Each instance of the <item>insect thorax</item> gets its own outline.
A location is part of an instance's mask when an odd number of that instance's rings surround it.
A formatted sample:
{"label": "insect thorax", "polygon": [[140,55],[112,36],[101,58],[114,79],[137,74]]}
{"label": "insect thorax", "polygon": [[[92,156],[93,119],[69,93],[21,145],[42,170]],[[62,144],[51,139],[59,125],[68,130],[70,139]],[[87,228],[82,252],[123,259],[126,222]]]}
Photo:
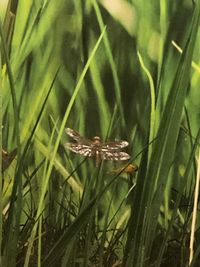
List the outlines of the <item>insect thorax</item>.
{"label": "insect thorax", "polygon": [[99,145],[101,144],[101,140],[99,136],[95,136],[94,138],[93,136],[93,141],[94,145],[100,146]]}

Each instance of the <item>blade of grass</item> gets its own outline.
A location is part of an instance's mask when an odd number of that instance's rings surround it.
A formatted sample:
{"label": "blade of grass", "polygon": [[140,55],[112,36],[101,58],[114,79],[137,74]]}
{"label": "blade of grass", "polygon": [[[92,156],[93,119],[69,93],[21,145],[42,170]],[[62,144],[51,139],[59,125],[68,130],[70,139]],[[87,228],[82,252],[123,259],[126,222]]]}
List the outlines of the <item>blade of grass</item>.
{"label": "blade of grass", "polygon": [[168,8],[166,0],[160,0],[160,27],[161,35],[159,41],[159,47],[158,64],[158,73],[157,78],[158,76],[157,82],[157,86],[159,83],[162,66],[164,51],[164,46],[166,39],[168,24],[168,12],[167,8]]}
{"label": "blade of grass", "polygon": [[[45,164],[43,172],[42,182],[41,183],[41,189],[40,196],[42,196],[42,195],[47,193],[47,186],[49,182],[50,181],[46,179],[46,175],[48,168],[48,163],[49,161],[47,157],[45,163]],[[56,122],[52,130],[52,134],[51,134],[48,146],[48,148],[47,148],[49,153],[48,153],[49,155],[52,148],[53,144],[53,140],[55,136],[57,122]],[[39,228],[38,226],[37,230],[40,231],[40,225],[42,221],[42,219],[40,215],[39,216],[39,221],[35,224],[33,228],[34,228],[36,224],[36,228],[37,227],[39,223]],[[42,202],[41,213],[42,215],[42,211],[44,208],[44,202]],[[38,241],[38,250],[39,248],[39,244],[41,241],[41,235]],[[26,256],[30,257],[29,258],[28,260],[30,260],[31,254]],[[38,258],[39,263],[41,266],[41,261],[39,261],[39,256]],[[41,251],[39,251],[38,256],[41,254]],[[40,233],[39,234],[40,236]]]}
{"label": "blade of grass", "polygon": [[[115,88],[116,94],[117,105],[119,109],[120,115],[120,117],[122,121],[122,127],[126,126],[125,125],[124,113],[123,110],[121,100],[121,91],[120,84],[115,63],[112,53],[111,47],[110,46],[108,37],[106,33],[105,34],[103,40],[105,48],[105,51],[107,55],[109,62],[112,71]],[[97,0],[92,0],[92,3],[94,7],[99,25],[101,32],[105,26],[102,17],[99,7],[96,1]]]}
{"label": "blade of grass", "polygon": [[102,233],[100,246],[99,249],[99,267],[103,267],[103,258],[105,246],[106,240],[107,235],[106,237],[106,235],[108,227],[108,223],[109,215],[111,209],[111,205],[113,200],[111,197],[109,205],[106,213],[104,225]]}
{"label": "blade of grass", "polygon": [[197,174],[195,186],[194,199],[193,209],[192,222],[191,227],[190,244],[190,248],[189,263],[189,265],[192,261],[194,253],[194,242],[195,228],[197,216],[197,212],[198,202],[199,193],[200,175],[200,151],[199,149],[199,153],[197,161],[197,166],[198,166],[197,170]]}
{"label": "blade of grass", "polygon": [[143,238],[142,233],[143,225],[141,222],[145,221],[146,215],[146,202],[144,201],[146,192],[144,190],[146,181],[144,179],[145,175],[146,176],[148,161],[148,148],[147,146],[143,152],[139,170],[138,174],[137,181],[136,191],[134,193],[133,190],[130,194],[131,213],[130,218],[128,224],[128,229],[126,245],[123,260],[123,266],[127,267],[132,266],[133,259],[138,256],[139,259],[141,255],[141,245]]}
{"label": "blade of grass", "polygon": [[[9,266],[11,267],[15,265],[15,260],[17,248],[16,244],[17,244],[18,237],[19,231],[19,224],[21,212],[22,202],[22,182],[21,177],[20,175],[16,175],[17,180],[15,183],[15,187],[12,195],[15,199],[15,196],[18,189],[18,197],[16,201],[15,209],[16,210],[12,209],[12,218],[16,217],[15,218],[9,226],[13,227],[9,235],[7,240],[7,244],[11,243],[12,240],[12,246],[9,247],[12,256],[10,257],[9,258],[8,248],[4,251],[5,253],[5,262],[6,262],[5,266]],[[16,135],[17,151],[18,156],[17,159],[17,168],[20,163],[21,155],[20,137],[19,128],[19,117],[17,101],[16,94],[16,89],[10,63],[7,49],[3,30],[1,20],[0,18],[0,34],[1,46],[2,54],[3,54],[7,69],[7,71],[10,87],[12,97],[12,101],[14,114],[15,134]],[[15,234],[13,234],[13,229],[15,229]],[[13,209],[14,207],[14,201],[13,203]],[[12,239],[11,237],[12,234]]]}
{"label": "blade of grass", "polygon": [[[23,151],[21,159],[15,175],[10,204],[9,212],[8,214],[8,218],[5,225],[5,230],[8,234],[8,237],[5,242],[4,251],[5,266],[14,266],[15,264],[15,258],[17,250],[17,243],[19,231],[19,224],[21,211],[22,199],[22,184],[21,182],[23,166],[26,158],[26,154],[30,145],[32,139],[36,129],[40,120],[46,104],[48,98],[58,73],[58,70],[57,70],[52,83],[46,97],[42,106],[35,124],[28,140]],[[9,253],[12,248],[12,257],[9,257]],[[13,229],[15,229],[15,235],[13,235]],[[14,220],[15,216],[17,218]]]}
{"label": "blade of grass", "polygon": [[15,127],[15,132],[17,145],[18,157],[18,161],[20,160],[21,154],[20,138],[19,127],[19,115],[17,102],[16,93],[15,94],[16,90],[14,80],[8,54],[5,41],[2,25],[1,20],[0,18],[0,31],[1,47],[2,53],[4,57],[7,69],[8,76],[9,80],[11,93],[12,97],[12,101],[14,114],[15,121],[14,119]]}
{"label": "blade of grass", "polygon": [[[70,174],[66,169],[61,163],[58,156],[57,156],[54,161],[54,166],[57,171],[65,178],[65,182],[69,183],[69,184],[72,188],[75,194],[77,194],[77,198],[78,197],[82,196],[83,191],[82,186],[79,181],[78,183],[76,180],[73,176],[70,175]],[[49,154],[47,149],[39,140],[35,139],[35,143],[39,151],[43,154],[46,159],[47,157],[49,161],[51,159],[51,155]]]}
{"label": "blade of grass", "polygon": [[[124,261],[125,261],[127,267],[132,266],[142,266],[146,260],[150,258],[150,254],[152,247],[152,245],[155,235],[160,208],[163,198],[163,193],[167,181],[167,177],[173,158],[180,126],[182,111],[183,111],[184,103],[188,86],[190,69],[199,19],[199,2],[197,2],[193,17],[191,24],[191,29],[188,36],[186,46],[178,67],[177,72],[175,76],[173,85],[172,85],[159,127],[158,133],[159,143],[157,140],[153,147],[148,169],[144,183],[144,187],[142,190],[144,198],[140,197],[141,202],[137,205],[142,206],[139,214],[142,214],[137,225],[134,221],[130,221],[130,235],[127,236],[129,240],[127,250]],[[138,217],[136,212],[134,209],[134,217]],[[139,225],[139,229],[135,226]],[[137,231],[137,239],[135,236]],[[137,251],[134,249],[138,248]]]}
{"label": "blade of grass", "polygon": [[101,127],[104,132],[103,131],[102,136],[105,136],[106,132],[107,131],[109,127],[110,115],[109,107],[105,97],[104,90],[100,76],[100,70],[98,69],[98,65],[96,60],[94,59],[92,63],[91,64],[90,70],[91,74],[91,78],[95,89],[96,89],[96,92],[98,100],[98,107],[100,110],[99,114],[100,113],[101,114],[100,119],[100,125],[102,125],[102,127]]}
{"label": "blade of grass", "polygon": [[[155,233],[159,211],[163,196],[163,191],[165,187],[167,177],[175,150],[178,135],[180,127],[181,117],[183,111],[184,103],[188,86],[190,70],[195,42],[197,33],[197,28],[199,23],[200,11],[200,2],[197,0],[193,16],[191,26],[185,49],[182,55],[169,96],[167,101],[158,133],[159,138],[159,142],[155,143],[154,150],[151,160],[148,173],[147,172],[148,181],[158,181],[158,186],[154,196],[154,199],[150,200],[151,205],[149,209],[146,227],[147,227],[146,239],[147,253],[147,257],[148,257],[153,241],[152,237]],[[153,190],[152,184],[148,189]]]}
{"label": "blade of grass", "polygon": [[[200,75],[200,68],[198,64],[196,62],[192,61],[192,65],[193,69],[199,73]],[[178,46],[178,44],[174,41],[171,42],[173,46],[177,49],[179,53],[182,53],[183,52],[180,46]]]}
{"label": "blade of grass", "polygon": [[[4,218],[2,217],[3,211],[3,186],[2,165],[2,66],[1,55],[0,58],[0,251],[2,251],[2,241],[3,237],[2,235],[3,223],[2,219]],[[2,252],[0,255],[0,267],[2,264]]]}
{"label": "blade of grass", "polygon": [[199,262],[200,248],[200,244],[198,245],[197,246],[196,251],[194,255],[193,259],[190,264],[189,267],[193,267],[197,266],[198,262]]}
{"label": "blade of grass", "polygon": [[72,246],[71,241],[73,241],[74,236],[85,226],[88,221],[89,217],[90,219],[91,210],[94,205],[96,201],[96,198],[90,201],[90,202],[84,210],[80,213],[76,219],[71,225],[67,231],[62,236],[54,246],[49,253],[45,258],[42,263],[42,267],[48,266],[52,266],[58,261],[59,261],[64,252]]}
{"label": "blade of grass", "polygon": [[[166,233],[163,241],[161,245],[159,253],[157,259],[155,267],[159,267],[161,265],[162,257],[164,253],[168,239],[170,235],[170,232],[173,226],[176,221],[177,216],[178,208],[180,204],[182,196],[184,193],[185,185],[186,184],[182,183],[180,191],[179,190],[178,194],[173,210],[170,223]],[[194,145],[192,146],[192,150],[187,165],[184,175],[183,180],[185,181],[189,180],[190,175],[191,171],[190,173],[194,160],[196,151],[199,144],[200,136],[200,127],[196,137]]]}
{"label": "blade of grass", "polygon": [[[35,5],[34,2],[27,1],[23,2],[19,1],[18,6],[16,21],[15,27],[12,44],[12,53],[11,55],[13,68],[13,72],[16,73],[19,69],[27,57],[34,49],[40,45],[42,41],[49,29],[55,21],[57,17],[57,13],[62,7],[64,2],[63,0],[59,0],[56,2],[46,1],[40,5]],[[26,10],[26,12],[23,11]]]}
{"label": "blade of grass", "polygon": [[[74,92],[71,98],[64,116],[58,135],[55,145],[47,172],[45,180],[48,181],[50,177],[53,167],[57,151],[61,138],[63,132],[68,118],[70,114],[71,110],[82,84],[84,78],[90,65],[90,63],[96,52],[98,48],[105,33],[106,28],[104,28],[95,46],[92,51],[90,56],[82,72],[78,82],[74,90]],[[28,267],[29,263],[29,256],[31,253],[32,248],[37,228],[37,224],[35,224],[30,236],[29,243],[25,259],[25,263],[24,267]],[[46,188],[45,187],[41,195],[36,216],[36,221],[40,214],[41,214],[43,202],[46,190]]]}
{"label": "blade of grass", "polygon": [[[156,128],[155,130],[156,124],[155,126],[156,120],[156,116],[155,99],[155,89],[153,79],[149,71],[145,65],[141,55],[138,51],[137,55],[138,54],[139,61],[141,65],[141,66],[148,78],[149,82],[150,90],[151,100],[151,104],[150,121],[150,127],[149,140],[153,140],[155,138],[155,134]],[[149,157],[151,156],[152,150],[152,146],[150,146],[149,151]]]}

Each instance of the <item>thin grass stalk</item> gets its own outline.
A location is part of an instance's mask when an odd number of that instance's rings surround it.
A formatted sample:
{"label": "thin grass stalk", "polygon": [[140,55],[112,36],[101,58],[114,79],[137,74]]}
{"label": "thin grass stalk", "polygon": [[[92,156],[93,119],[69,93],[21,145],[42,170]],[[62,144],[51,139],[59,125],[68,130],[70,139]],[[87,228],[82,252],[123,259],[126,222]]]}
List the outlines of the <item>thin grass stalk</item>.
{"label": "thin grass stalk", "polygon": [[100,71],[98,67],[98,64],[96,60],[93,60],[92,64],[91,64],[90,68],[92,83],[94,84],[94,88],[96,89],[97,98],[98,102],[98,106],[101,114],[99,120],[100,118],[100,125],[104,127],[102,127],[105,132],[105,130],[107,131],[109,127],[109,123],[111,115],[110,113],[109,106],[107,102],[105,97],[104,90],[100,76]]}
{"label": "thin grass stalk", "polygon": [[[179,45],[178,45],[173,39],[172,42],[171,42],[173,46],[174,46],[177,50],[181,55],[183,52],[183,51]],[[191,63],[192,68],[200,74],[200,68],[198,64],[194,61],[192,61],[192,65]]]}
{"label": "thin grass stalk", "polygon": [[160,29],[161,33],[159,41],[159,46],[158,63],[158,73],[157,88],[159,85],[160,78],[161,72],[163,59],[164,51],[164,46],[166,38],[167,32],[168,13],[167,6],[167,1],[165,0],[160,0]]}
{"label": "thin grass stalk", "polygon": [[[89,218],[86,229],[85,245],[84,250],[84,256],[83,267],[87,267],[88,265],[90,252],[92,235],[94,233],[93,228],[94,230],[95,221],[95,217],[96,201],[90,212]],[[84,192],[80,211],[83,211],[87,206],[91,199],[91,196],[95,196],[97,195],[95,191],[94,192],[95,184],[96,180],[97,182],[98,177],[98,173],[99,169],[95,169],[88,182],[87,180],[84,188]]]}
{"label": "thin grass stalk", "polygon": [[[105,48],[105,51],[107,55],[109,61],[113,76],[114,86],[115,84],[116,95],[117,105],[119,109],[120,115],[120,117],[122,121],[122,127],[126,126],[125,125],[125,122],[123,109],[121,103],[121,89],[119,80],[115,63],[109,41],[107,34],[105,33],[103,40]],[[103,29],[105,26],[99,7],[96,1],[97,0],[91,0],[95,10],[97,18],[101,31],[103,31]]]}
{"label": "thin grass stalk", "polygon": [[21,153],[20,139],[19,126],[19,115],[17,101],[16,93],[16,89],[13,75],[10,63],[6,45],[2,25],[1,18],[0,21],[0,31],[1,45],[2,53],[4,56],[4,57],[6,64],[7,70],[10,86],[11,93],[12,99],[13,108],[15,121],[15,130],[17,146],[18,162],[20,161]]}
{"label": "thin grass stalk", "polygon": [[197,161],[197,166],[198,166],[197,170],[197,174],[195,187],[194,198],[193,210],[192,217],[191,231],[190,240],[190,248],[189,263],[189,265],[192,261],[194,253],[194,246],[195,238],[194,240],[195,231],[196,221],[198,209],[198,199],[199,195],[200,179],[200,151],[199,149],[199,153]]}
{"label": "thin grass stalk", "polygon": [[112,115],[109,122],[109,126],[106,133],[106,137],[105,140],[107,140],[113,127],[115,120],[117,112],[117,105],[116,103],[113,109]]}
{"label": "thin grass stalk", "polygon": [[75,241],[75,237],[80,231],[84,227],[85,227],[90,217],[91,210],[93,207],[96,201],[96,197],[90,201],[90,202],[86,208],[81,212],[75,220],[70,226],[67,230],[60,238],[56,243],[49,253],[45,258],[42,263],[42,267],[51,266],[58,261],[60,261],[61,257],[65,251],[66,254],[67,253],[66,248],[70,250],[72,249],[73,244],[74,239]]}
{"label": "thin grass stalk", "polygon": [[[2,166],[2,66],[1,55],[0,57],[0,251],[2,251],[2,240],[3,238],[2,234],[3,224],[2,218],[3,219],[2,215],[3,211],[3,193],[2,195],[3,187],[3,183]],[[2,253],[0,253],[0,266],[2,266]]]}
{"label": "thin grass stalk", "polygon": [[[197,26],[199,21],[200,14],[199,10],[200,2],[197,0],[196,4],[189,34],[188,36],[185,50],[181,58],[173,86],[167,101],[166,108],[163,114],[163,118],[160,127],[159,132],[160,144],[156,143],[155,150],[155,154],[152,158],[151,167],[148,173],[148,179],[151,180],[154,176],[159,182],[158,189],[152,202],[152,206],[149,214],[149,218],[150,228],[147,224],[148,231],[147,238],[147,242],[148,254],[152,244],[152,235],[154,235],[156,228],[156,224],[151,221],[157,219],[159,212],[162,193],[162,189],[165,185],[164,174],[168,175],[169,167],[171,163],[170,162],[169,154],[174,155],[176,140],[177,140],[183,107],[186,94],[187,85],[189,81],[189,74],[192,58],[194,47],[194,43],[196,39],[197,30]],[[159,155],[159,162],[158,166],[153,165],[158,159]],[[171,146],[171,152],[169,149]]]}
{"label": "thin grass stalk", "polygon": [[[39,218],[40,220],[42,213],[42,211],[44,207],[44,197],[47,191],[47,187],[49,182],[49,179],[46,179],[46,174],[48,170],[48,159],[46,159],[45,163],[41,185],[41,190],[40,194],[39,201],[36,218],[35,219],[35,223],[31,232],[31,235],[29,239],[29,244],[27,250],[24,266],[26,266],[28,267],[31,255],[31,251],[35,236],[38,228],[38,225],[40,222]],[[56,126],[55,124],[55,126],[53,129],[49,142],[48,149],[50,155],[50,153],[51,149],[55,132]]]}
{"label": "thin grass stalk", "polygon": [[190,265],[188,266],[191,267],[196,267],[197,265],[195,264],[199,262],[200,248],[200,243],[197,247],[197,248],[192,261]]}
{"label": "thin grass stalk", "polygon": [[[5,255],[4,257],[5,261],[5,265],[13,266],[14,262],[15,256],[9,257],[10,249],[13,245],[13,250],[16,254],[17,244],[16,244],[18,237],[17,236],[19,232],[19,224],[21,208],[20,208],[22,204],[22,182],[21,184],[22,171],[27,152],[31,141],[35,131],[43,112],[45,105],[46,102],[51,91],[56,75],[55,75],[54,79],[45,99],[35,124],[28,140],[23,151],[23,154],[20,161],[15,175],[10,204],[9,212],[5,227],[5,231],[8,232],[8,237],[6,241],[5,239]],[[17,238],[14,239],[14,235],[12,233],[13,229],[15,229],[15,237],[17,237]],[[16,217],[15,221],[14,217]],[[17,201],[16,199],[17,196]],[[14,225],[12,224],[15,223]]]}
{"label": "thin grass stalk", "polygon": [[12,188],[12,195],[11,195],[9,211],[5,226],[5,232],[8,233],[4,243],[3,254],[3,265],[7,266],[14,267],[16,263],[17,247],[20,229],[20,221],[22,209],[22,192],[23,194],[22,185],[22,158],[21,158],[15,174],[13,187]]}
{"label": "thin grass stalk", "polygon": [[37,267],[41,267],[42,250],[42,225],[43,217],[42,215],[39,219],[38,235],[38,250],[37,265],[38,263]]}
{"label": "thin grass stalk", "polygon": [[95,212],[98,205],[101,197],[100,192],[102,189],[104,180],[99,178],[103,178],[100,176],[102,169],[102,164],[104,163],[101,163],[99,167],[95,169],[93,176],[95,178],[90,180],[94,180],[94,182],[91,181],[89,188],[88,186],[88,190],[86,193],[86,197],[85,201],[84,206],[88,205],[89,200],[91,199],[91,195],[96,197],[97,196],[96,202],[95,203],[91,210],[90,216],[88,224],[86,238],[85,247],[85,251],[84,262],[83,267],[87,267],[89,259],[90,250],[91,244],[91,239],[94,232],[93,230],[95,226]]}
{"label": "thin grass stalk", "polygon": [[111,207],[111,206],[113,199],[111,199],[106,213],[104,225],[102,234],[101,239],[101,241],[99,251],[99,267],[103,267],[103,258],[105,245],[106,239],[106,235],[108,227],[108,223],[109,215]]}
{"label": "thin grass stalk", "polygon": [[[62,260],[61,267],[64,267],[69,266],[70,263],[72,264],[72,267],[75,267],[76,266],[77,256],[76,246],[77,244],[77,236],[75,235],[72,239],[71,244],[73,245],[68,246],[66,251],[63,257],[62,256]],[[70,266],[71,267],[71,264]]]}
{"label": "thin grass stalk", "polygon": [[146,194],[144,194],[144,189],[146,181],[143,181],[143,179],[146,175],[148,158],[148,148],[147,146],[143,152],[143,153],[139,171],[138,174],[137,181],[137,185],[135,194],[134,195],[131,191],[130,197],[132,201],[131,206],[131,213],[130,218],[128,224],[128,228],[126,245],[123,260],[123,266],[127,267],[132,266],[134,258],[136,257],[141,258],[140,256],[141,250],[140,251],[142,241],[143,241],[144,236],[143,231],[142,232],[144,226],[143,225],[146,219],[147,213],[147,209],[145,206],[147,202],[146,198],[147,198]]}
{"label": "thin grass stalk", "polygon": [[[7,240],[5,240],[5,244],[7,244],[7,248],[6,253],[10,253],[7,251],[10,250],[11,245],[15,246],[14,245],[12,233],[12,224],[14,219],[14,213],[16,209],[15,206],[15,202],[17,194],[17,190],[18,190],[20,186],[21,189],[21,181],[22,171],[27,152],[34,134],[43,112],[46,103],[54,83],[57,73],[56,74],[51,85],[46,97],[42,106],[35,124],[28,140],[23,151],[23,154],[18,167],[15,175],[10,204],[9,212],[5,227],[5,231],[9,233],[8,236]],[[5,256],[5,260],[14,259],[14,257],[9,257]],[[19,194],[21,197],[22,190],[19,190]],[[16,230],[15,232],[17,233],[17,228],[15,228]],[[20,199],[18,196],[17,201]],[[11,242],[10,246],[9,244],[9,242]]]}
{"label": "thin grass stalk", "polygon": [[[5,263],[11,266],[14,266],[15,262],[17,243],[18,236],[19,232],[19,225],[21,213],[22,199],[22,182],[21,178],[22,170],[22,165],[20,164],[21,156],[20,136],[19,131],[19,113],[17,103],[16,90],[14,80],[10,63],[7,49],[4,35],[1,20],[0,21],[0,29],[1,45],[2,53],[4,57],[7,69],[9,84],[10,82],[10,88],[11,92],[14,115],[15,131],[17,146],[18,157],[17,158],[17,169],[13,189],[11,200],[12,203],[11,208],[9,211],[9,217],[7,223],[7,228],[13,228],[9,233],[8,239],[6,241],[7,246],[5,251]],[[13,256],[9,257],[8,246],[12,251],[12,255]],[[15,233],[11,238],[11,233],[15,228]],[[15,210],[14,207],[14,202],[17,193],[17,199],[15,203]],[[14,219],[15,216],[15,221]]]}
{"label": "thin grass stalk", "polygon": [[[59,159],[59,158],[56,157],[54,161],[54,166],[57,171],[65,178],[65,181],[63,182],[68,182],[68,183],[72,188],[75,193],[77,193],[76,196],[82,196],[83,192],[83,190],[82,186],[79,181],[78,183],[76,180],[72,175],[75,171],[74,169],[72,173],[69,173],[66,169],[61,163]],[[48,151],[46,147],[43,143],[36,139],[35,138],[35,143],[37,148],[44,156],[50,160],[51,158],[51,157],[48,153]]]}
{"label": "thin grass stalk", "polygon": [[[151,103],[150,121],[150,126],[149,141],[154,140],[155,136],[155,128],[156,118],[156,114],[155,101],[156,103],[155,96],[155,88],[154,84],[153,79],[149,71],[145,65],[142,57],[140,53],[138,51],[137,55],[138,54],[139,61],[141,65],[141,66],[148,78],[149,82],[150,89]],[[150,145],[149,149],[149,153],[148,157],[150,158],[152,151],[152,145]]]}
{"label": "thin grass stalk", "polygon": [[[173,210],[170,223],[166,233],[163,241],[161,245],[160,250],[158,257],[156,261],[155,267],[159,267],[161,263],[165,248],[167,243],[168,237],[175,221],[177,216],[179,204],[180,204],[183,193],[186,185],[183,182],[181,185],[181,188],[178,194]],[[200,137],[200,127],[196,137],[194,145],[192,145],[192,149],[189,160],[188,161],[184,175],[184,180],[186,181],[188,180],[190,176],[190,172],[193,164],[193,158],[195,157],[195,153],[197,149],[199,143]]]}
{"label": "thin grass stalk", "polygon": [[[56,6],[60,6],[58,7],[61,8],[64,1],[63,0],[53,1],[47,1],[49,0],[43,2],[41,5],[37,5],[32,1],[27,1],[23,2],[19,1],[18,6],[17,14],[17,18],[15,26],[14,37],[15,37],[14,42],[13,40],[14,45],[12,49],[12,59],[14,59],[12,63],[13,67],[13,72],[16,73],[18,72],[21,66],[30,53],[40,44],[46,33],[49,28],[53,26],[50,24],[51,20],[49,20],[49,14],[56,14]],[[18,16],[21,16],[20,19],[18,19]],[[44,24],[45,26],[45,33],[44,30]],[[55,17],[52,18],[55,20]],[[26,10],[26,12],[23,11]]]}
{"label": "thin grass stalk", "polygon": [[54,84],[58,74],[59,70],[59,68],[58,68],[55,74],[49,89],[43,103],[38,116],[35,124],[27,142],[23,152],[23,159],[24,159],[28,150],[30,146],[31,141],[38,125],[40,120],[41,120],[42,115],[48,99]]}
{"label": "thin grass stalk", "polygon": [[[8,2],[7,0],[7,5],[5,13],[4,18],[2,18],[4,31],[5,35],[6,38],[5,38],[7,45],[7,50],[10,55],[10,51],[11,45],[13,32],[15,23],[15,19],[16,9],[12,7],[11,9],[12,1],[13,0],[9,0]],[[1,11],[1,6],[0,9]]]}
{"label": "thin grass stalk", "polygon": [[[143,256],[143,248],[145,248],[145,256],[144,260],[149,258],[156,230],[158,217],[159,216],[160,208],[163,198],[163,191],[165,187],[166,181],[165,177],[168,175],[171,164],[171,160],[170,157],[173,157],[177,138],[179,132],[179,128],[187,87],[186,81],[189,82],[189,71],[194,47],[194,43],[196,39],[197,27],[199,19],[199,2],[197,2],[197,7],[196,7],[191,25],[191,30],[188,36],[186,48],[179,65],[164,111],[159,130],[159,135],[160,143],[156,142],[153,151],[145,181],[146,180],[144,192],[146,197],[142,201],[144,218],[140,218],[140,224],[137,226],[143,225],[141,232],[137,231],[139,233],[138,238],[135,238],[135,233],[137,229],[134,221],[130,223],[136,230],[131,233],[132,235],[129,239],[129,243],[127,247],[127,257],[129,252],[130,257],[127,261],[125,258],[126,266],[139,266],[139,264],[143,264],[141,260]],[[154,184],[157,180],[157,189],[153,195]],[[139,247],[138,253],[134,250]],[[131,246],[131,238],[133,239],[133,244]],[[136,217],[138,216],[133,210]],[[151,195],[148,194],[152,191]],[[146,213],[147,217],[144,217]]]}
{"label": "thin grass stalk", "polygon": [[[193,145],[193,140],[192,131],[191,127],[190,122],[188,111],[185,107],[185,113],[187,124],[188,131],[190,143],[190,146],[192,149]],[[195,158],[194,156],[193,165],[194,172],[196,175],[197,171],[197,168]],[[197,137],[198,139],[198,135],[197,133]]]}
{"label": "thin grass stalk", "polygon": [[[59,144],[67,121],[71,111],[73,105],[75,101],[82,84],[84,78],[90,65],[90,63],[96,52],[100,44],[106,29],[105,27],[92,51],[90,56],[82,72],[79,80],[74,90],[74,92],[71,98],[64,116],[58,135],[54,148],[50,162],[47,172],[45,180],[48,181],[50,177],[54,164],[54,162]],[[29,256],[31,252],[36,231],[33,231],[31,236],[29,246],[26,255],[25,262],[25,266],[23,267],[28,267],[29,263]],[[38,210],[36,216],[36,221],[39,216],[43,203],[43,199],[45,195],[45,191],[44,190],[41,196],[40,201],[38,205]]]}

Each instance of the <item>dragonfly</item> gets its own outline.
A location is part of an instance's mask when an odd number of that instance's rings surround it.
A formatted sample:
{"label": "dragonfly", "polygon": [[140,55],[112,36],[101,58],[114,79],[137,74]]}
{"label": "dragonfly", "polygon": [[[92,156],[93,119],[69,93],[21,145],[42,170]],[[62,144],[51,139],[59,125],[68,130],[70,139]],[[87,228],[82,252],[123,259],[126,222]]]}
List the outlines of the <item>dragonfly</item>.
{"label": "dragonfly", "polygon": [[96,166],[98,166],[100,162],[104,160],[108,160],[121,161],[130,159],[130,155],[128,153],[121,151],[121,150],[129,145],[128,141],[120,140],[113,141],[107,142],[102,142],[99,136],[95,136],[91,140],[84,137],[74,130],[70,128],[66,128],[66,134],[72,138],[73,142],[66,143],[65,147],[75,153],[88,157],[94,157],[96,162]]}

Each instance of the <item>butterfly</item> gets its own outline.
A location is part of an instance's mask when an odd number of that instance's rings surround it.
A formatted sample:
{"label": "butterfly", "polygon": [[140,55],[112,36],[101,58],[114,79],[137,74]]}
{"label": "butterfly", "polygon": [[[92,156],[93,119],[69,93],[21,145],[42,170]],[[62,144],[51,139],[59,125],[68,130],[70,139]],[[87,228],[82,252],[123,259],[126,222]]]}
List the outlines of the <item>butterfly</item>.
{"label": "butterfly", "polygon": [[108,142],[103,143],[100,138],[101,137],[96,136],[91,140],[84,137],[74,130],[70,128],[66,128],[66,131],[67,135],[71,137],[74,141],[75,142],[66,143],[65,148],[69,149],[75,153],[88,157],[94,157],[96,161],[96,165],[97,165],[103,160],[113,160],[117,161],[128,160],[131,156],[125,152],[121,151],[121,150],[129,145],[130,144],[126,141],[120,140]]}

